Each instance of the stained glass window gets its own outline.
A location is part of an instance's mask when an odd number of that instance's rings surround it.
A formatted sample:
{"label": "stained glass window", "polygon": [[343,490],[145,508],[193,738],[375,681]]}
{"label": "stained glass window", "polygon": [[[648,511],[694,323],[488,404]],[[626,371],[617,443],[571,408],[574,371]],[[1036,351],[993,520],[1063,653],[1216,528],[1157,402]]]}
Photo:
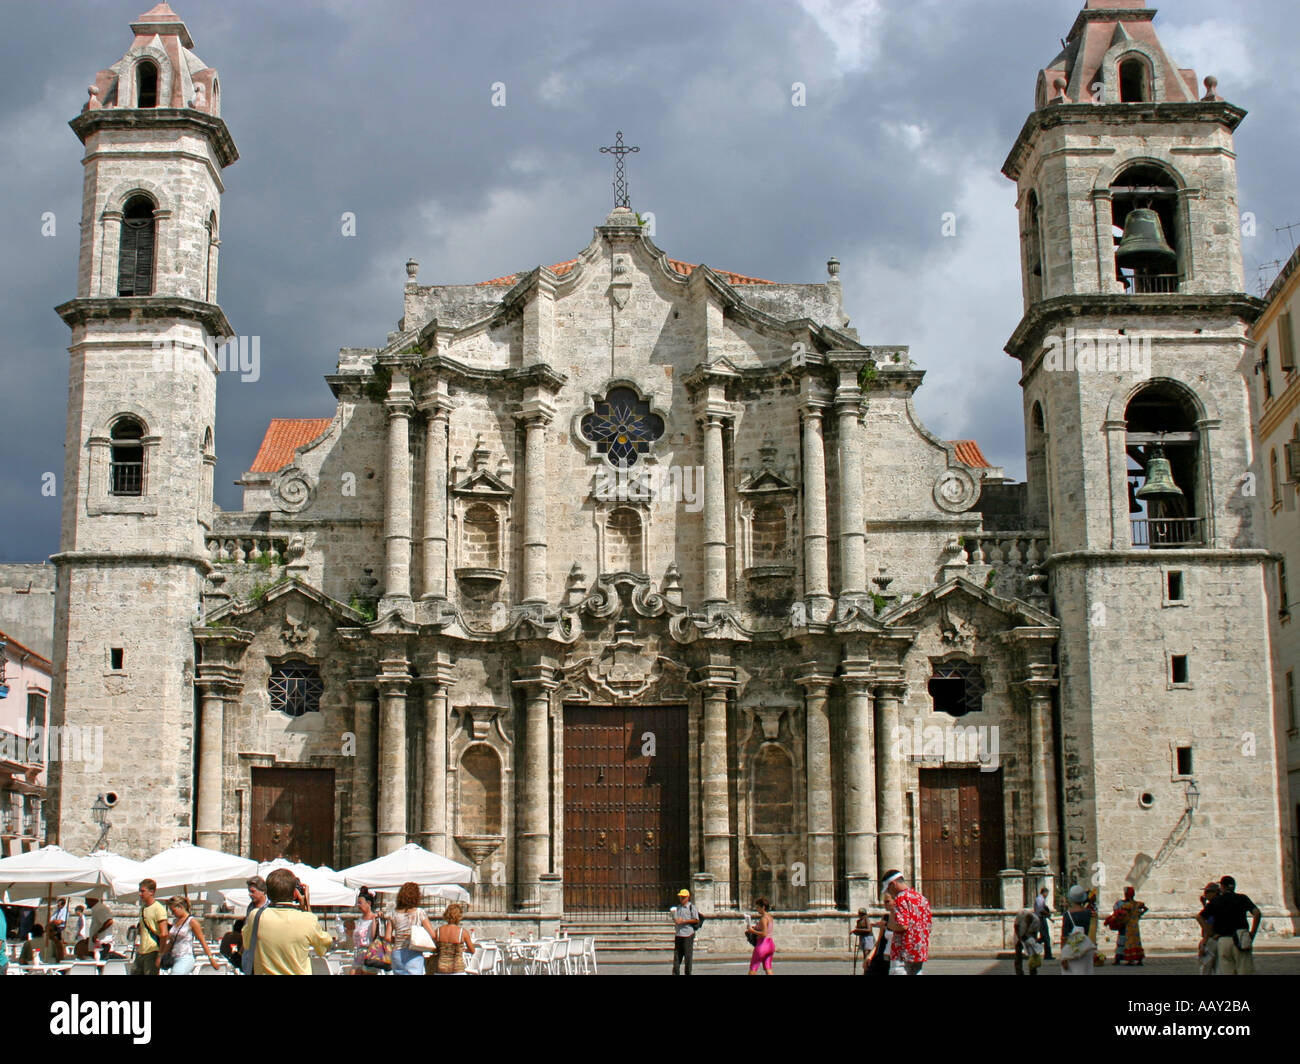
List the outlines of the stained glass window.
{"label": "stained glass window", "polygon": [[604,399],[597,400],[594,411],[582,417],[580,428],[584,437],[596,446],[598,453],[605,457],[617,468],[630,468],[664,433],[663,419],[650,411],[649,403],[639,397],[632,388],[617,387],[610,390]]}
{"label": "stained glass window", "polygon": [[323,686],[317,667],[303,662],[290,661],[273,666],[268,686],[272,709],[283,712],[292,717],[297,717],[309,712],[319,711]]}

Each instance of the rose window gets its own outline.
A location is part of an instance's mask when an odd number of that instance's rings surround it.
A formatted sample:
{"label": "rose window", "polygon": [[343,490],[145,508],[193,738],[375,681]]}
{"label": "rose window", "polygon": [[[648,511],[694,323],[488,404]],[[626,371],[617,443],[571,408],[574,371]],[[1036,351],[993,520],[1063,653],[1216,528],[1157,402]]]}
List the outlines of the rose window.
{"label": "rose window", "polygon": [[616,468],[628,468],[634,465],[640,456],[648,453],[652,444],[663,436],[665,426],[662,418],[650,411],[650,404],[629,387],[617,387],[610,390],[604,399],[597,400],[593,411],[581,418],[580,429],[584,437]]}

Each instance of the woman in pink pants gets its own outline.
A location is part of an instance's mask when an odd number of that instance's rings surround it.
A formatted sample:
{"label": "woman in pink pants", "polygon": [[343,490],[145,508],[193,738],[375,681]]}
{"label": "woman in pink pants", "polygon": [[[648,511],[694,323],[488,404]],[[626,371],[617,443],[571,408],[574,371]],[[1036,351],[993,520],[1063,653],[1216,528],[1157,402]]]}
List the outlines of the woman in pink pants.
{"label": "woman in pink pants", "polygon": [[772,961],[775,948],[772,933],[774,920],[769,911],[769,903],[765,897],[754,900],[758,913],[753,926],[747,930],[757,937],[751,958],[749,974],[754,975],[762,968],[767,975],[772,975]]}

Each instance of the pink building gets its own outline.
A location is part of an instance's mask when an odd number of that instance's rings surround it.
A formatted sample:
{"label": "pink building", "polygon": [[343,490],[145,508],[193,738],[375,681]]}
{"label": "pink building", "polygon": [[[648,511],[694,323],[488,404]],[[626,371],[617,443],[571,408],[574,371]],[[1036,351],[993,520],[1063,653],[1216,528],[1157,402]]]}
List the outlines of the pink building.
{"label": "pink building", "polygon": [[48,710],[52,662],[0,631],[0,853],[9,856],[39,847],[45,840],[44,811],[48,738]]}

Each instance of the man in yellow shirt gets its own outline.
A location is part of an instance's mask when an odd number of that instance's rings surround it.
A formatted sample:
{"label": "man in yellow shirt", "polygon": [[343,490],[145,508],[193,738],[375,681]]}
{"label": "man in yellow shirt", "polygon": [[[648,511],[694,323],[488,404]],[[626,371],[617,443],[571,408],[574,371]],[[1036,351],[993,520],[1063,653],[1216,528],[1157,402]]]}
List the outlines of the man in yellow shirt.
{"label": "man in yellow shirt", "polygon": [[309,949],[323,957],[332,943],[332,937],[320,928],[317,917],[310,912],[308,890],[305,884],[300,884],[291,870],[282,868],[274,870],[267,878],[268,906],[255,911],[246,921],[242,934],[244,950],[254,950],[254,975],[311,975]]}
{"label": "man in yellow shirt", "polygon": [[132,969],[133,975],[158,975],[162,957],[167,947],[168,932],[167,911],[163,905],[155,900],[156,882],[151,879],[145,879],[138,885],[142,906],[136,941],[136,954]]}

